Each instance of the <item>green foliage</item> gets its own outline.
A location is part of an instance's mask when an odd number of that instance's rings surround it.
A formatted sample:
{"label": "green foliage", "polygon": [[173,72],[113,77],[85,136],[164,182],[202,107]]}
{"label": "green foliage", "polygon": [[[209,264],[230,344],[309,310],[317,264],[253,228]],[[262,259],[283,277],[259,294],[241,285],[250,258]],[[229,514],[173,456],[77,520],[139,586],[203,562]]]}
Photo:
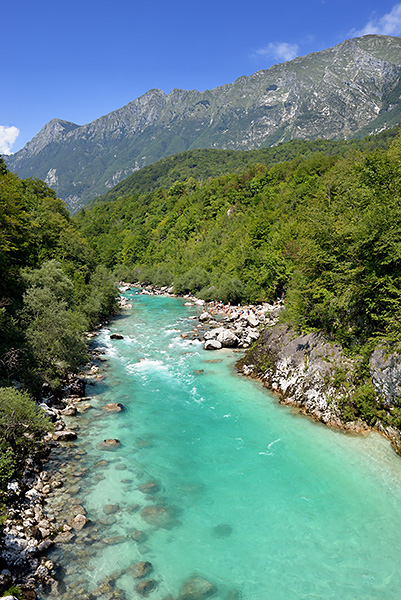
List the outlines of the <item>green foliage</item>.
{"label": "green foliage", "polygon": [[86,358],[86,345],[81,335],[85,328],[86,324],[82,314],[75,309],[73,294],[73,283],[64,273],[60,264],[53,260],[45,263],[38,269],[25,273],[23,277],[27,285],[23,298],[22,322],[24,326],[27,346],[32,356],[35,368],[35,375],[42,379],[50,382],[53,387],[58,387],[71,369],[75,370]]}
{"label": "green foliage", "polygon": [[10,387],[0,388],[0,490],[3,490],[7,482],[12,476],[17,466],[28,456],[32,456],[42,449],[42,439],[45,433],[51,430],[51,424],[40,408],[38,408],[27,392],[17,390]]}
{"label": "green foliage", "polygon": [[[96,262],[95,253],[73,223],[64,204],[46,184],[36,179],[22,180],[8,171],[1,161],[0,168],[0,306],[0,382],[7,383],[15,379],[23,380],[27,384],[39,389],[43,381],[47,380],[55,386],[59,385],[69,370],[76,369],[80,361],[86,359],[85,344],[82,340],[82,332],[96,323],[97,318],[104,318],[108,310],[114,311],[116,291],[112,284],[96,281]],[[97,300],[90,305],[88,300],[93,295]]]}
{"label": "green foliage", "polygon": [[11,586],[4,592],[2,597],[12,596],[16,598],[18,599],[16,600],[24,600],[24,595],[20,587],[18,586],[13,586],[15,585]]}

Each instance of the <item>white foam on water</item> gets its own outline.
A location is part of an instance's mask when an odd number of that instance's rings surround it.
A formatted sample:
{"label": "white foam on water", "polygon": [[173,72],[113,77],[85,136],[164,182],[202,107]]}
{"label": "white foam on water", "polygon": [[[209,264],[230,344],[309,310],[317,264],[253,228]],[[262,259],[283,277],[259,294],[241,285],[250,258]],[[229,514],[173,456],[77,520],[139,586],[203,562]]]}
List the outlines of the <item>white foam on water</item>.
{"label": "white foam on water", "polygon": [[138,362],[134,363],[129,363],[126,368],[130,372],[142,372],[151,370],[153,371],[168,372],[169,370],[168,366],[164,364],[161,360],[150,359],[145,357],[146,358],[141,358]]}
{"label": "white foam on water", "polygon": [[260,455],[272,456],[273,454],[272,450],[271,452],[270,449],[271,447],[278,442],[279,442],[282,440],[279,438],[273,441],[267,446],[267,450],[264,452],[259,452],[259,456]]}

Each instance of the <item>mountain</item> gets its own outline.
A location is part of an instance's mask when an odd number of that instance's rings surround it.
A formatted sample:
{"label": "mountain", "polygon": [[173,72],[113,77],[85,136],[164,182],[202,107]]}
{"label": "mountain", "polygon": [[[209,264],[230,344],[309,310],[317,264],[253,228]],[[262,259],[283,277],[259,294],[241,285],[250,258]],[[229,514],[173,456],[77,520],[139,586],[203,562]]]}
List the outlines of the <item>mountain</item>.
{"label": "mountain", "polygon": [[270,146],[293,139],[344,139],[366,135],[398,124],[401,120],[401,38],[370,35],[348,40],[332,48],[292,60],[238,79],[233,83],[202,92],[174,89],[168,94],[155,88],[123,107],[86,125],[81,126],[54,118],[20,151],[5,158],[8,167],[24,178],[33,176],[45,180],[68,205],[73,212],[96,196],[102,194],[133,172],[164,157],[191,149],[212,148],[247,150]]}

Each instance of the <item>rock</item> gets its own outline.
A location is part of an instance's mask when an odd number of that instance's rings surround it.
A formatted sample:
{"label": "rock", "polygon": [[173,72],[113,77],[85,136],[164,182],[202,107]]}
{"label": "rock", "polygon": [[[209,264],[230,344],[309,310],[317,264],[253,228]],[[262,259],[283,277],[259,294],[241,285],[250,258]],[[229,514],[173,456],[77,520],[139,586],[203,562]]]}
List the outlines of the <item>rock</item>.
{"label": "rock", "polygon": [[217,350],[222,348],[222,344],[218,340],[210,339],[205,341],[204,348],[206,350]]}
{"label": "rock", "polygon": [[58,534],[54,540],[55,543],[70,543],[74,541],[76,536],[70,532],[66,531],[59,534]]}
{"label": "rock", "polygon": [[117,439],[106,439],[99,443],[98,446],[99,449],[108,450],[112,450],[120,447],[121,446],[121,442]]}
{"label": "rock", "polygon": [[64,416],[75,416],[77,413],[77,409],[76,407],[72,405],[69,405],[64,409],[59,412]]}
{"label": "rock", "polygon": [[123,535],[117,535],[108,538],[104,538],[103,541],[105,544],[110,545],[116,545],[125,542],[127,538]]}
{"label": "rock", "polygon": [[77,439],[77,435],[75,432],[68,430],[60,430],[62,431],[57,431],[52,434],[52,439],[55,441],[63,441],[67,442],[69,441],[73,441]]}
{"label": "rock", "polygon": [[227,329],[225,329],[218,334],[217,341],[220,342],[223,347],[233,347],[237,346],[238,342],[239,341],[237,337],[234,333]]}
{"label": "rock", "polygon": [[137,542],[142,542],[146,541],[147,537],[146,533],[145,533],[142,531],[136,529],[132,531],[131,536],[132,539]]}
{"label": "rock", "polygon": [[377,396],[383,398],[384,402],[387,406],[399,406],[399,398],[401,398],[401,358],[400,354],[394,352],[390,352],[390,347],[380,346],[375,349],[369,360],[371,377]]}
{"label": "rock", "polygon": [[113,403],[111,402],[102,407],[102,410],[104,410],[108,412],[114,413],[123,411],[125,408],[123,404],[119,403]]}
{"label": "rock", "polygon": [[226,537],[232,534],[233,528],[228,524],[222,524],[215,526],[213,529],[214,534],[218,537]]}
{"label": "rock", "polygon": [[118,504],[107,504],[103,506],[103,512],[106,514],[114,514],[119,511],[120,508]]}
{"label": "rock", "polygon": [[136,563],[129,568],[130,571],[134,578],[138,579],[141,578],[146,577],[148,573],[152,570],[152,564],[149,562],[145,561],[141,561]]}
{"label": "rock", "polygon": [[156,584],[154,580],[146,580],[139,583],[135,586],[135,590],[142,596],[147,597],[151,591],[152,592],[156,587]]}
{"label": "rock", "polygon": [[122,334],[114,333],[110,335],[110,339],[115,340],[119,340],[124,339],[124,336]]}
{"label": "rock", "polygon": [[89,521],[89,520],[85,515],[81,514],[77,514],[70,522],[70,523],[74,530],[79,531],[80,531],[86,526]]}
{"label": "rock", "polygon": [[138,488],[141,492],[146,494],[150,494],[158,492],[160,488],[158,484],[154,482],[150,482],[148,483],[142,484],[138,486]]}
{"label": "rock", "polygon": [[203,312],[199,317],[199,321],[204,322],[208,321],[213,317],[207,312]]}
{"label": "rock", "polygon": [[250,315],[246,315],[242,318],[246,319],[246,320],[251,327],[257,327],[259,324],[259,319],[253,315],[251,313]]}
{"label": "rock", "polygon": [[37,600],[37,595],[34,589],[23,587],[25,586],[20,586],[23,596],[24,600]]}
{"label": "rock", "polygon": [[217,591],[214,585],[201,576],[195,576],[186,580],[182,586],[179,595],[178,600],[202,600],[212,595]]}
{"label": "rock", "polygon": [[51,548],[54,544],[54,542],[53,541],[49,539],[46,539],[41,542],[40,542],[38,546],[38,550],[40,553],[44,553]]}
{"label": "rock", "polygon": [[142,518],[147,522],[152,525],[158,527],[168,527],[171,525],[173,517],[173,511],[169,508],[162,506],[154,506],[147,506],[142,509],[141,514]]}

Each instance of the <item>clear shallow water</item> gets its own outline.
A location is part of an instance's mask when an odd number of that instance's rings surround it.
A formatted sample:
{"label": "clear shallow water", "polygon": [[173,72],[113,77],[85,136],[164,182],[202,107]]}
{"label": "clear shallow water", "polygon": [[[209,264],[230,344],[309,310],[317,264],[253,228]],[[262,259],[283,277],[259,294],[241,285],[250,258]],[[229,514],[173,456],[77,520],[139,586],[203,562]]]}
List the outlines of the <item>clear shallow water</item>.
{"label": "clear shallow water", "polygon": [[[244,600],[353,599],[395,599],[400,597],[401,569],[399,558],[401,547],[401,462],[383,438],[373,435],[364,438],[347,436],[319,425],[278,404],[259,383],[236,375],[233,366],[238,355],[230,351],[204,352],[201,343],[180,337],[182,332],[189,332],[197,322],[188,319],[195,311],[178,299],[127,294],[134,307],[113,322],[111,329],[102,331],[96,343],[107,348],[103,380],[88,388],[94,408],[80,417],[81,431],[78,445],[85,450],[84,464],[89,472],[80,482],[79,498],[106,541],[80,552],[72,570],[70,553],[65,566],[67,588],[82,579],[91,590],[104,578],[140,560],[151,561],[158,586],[149,597],[162,600],[170,594],[176,599],[184,579],[199,573],[217,587],[216,600],[240,597]],[[137,598],[133,577],[125,572],[116,582],[130,600]],[[98,443],[107,438],[118,438],[123,445],[112,452],[99,450]],[[105,415],[100,408],[108,402],[123,402],[125,412]],[[138,487],[151,482],[158,484],[155,493],[144,493]],[[103,511],[106,504],[119,505],[112,518]],[[137,529],[147,535],[146,541],[133,540],[132,534]],[[109,340],[112,331],[123,333],[124,340]],[[143,508],[158,506],[152,518]]]}

